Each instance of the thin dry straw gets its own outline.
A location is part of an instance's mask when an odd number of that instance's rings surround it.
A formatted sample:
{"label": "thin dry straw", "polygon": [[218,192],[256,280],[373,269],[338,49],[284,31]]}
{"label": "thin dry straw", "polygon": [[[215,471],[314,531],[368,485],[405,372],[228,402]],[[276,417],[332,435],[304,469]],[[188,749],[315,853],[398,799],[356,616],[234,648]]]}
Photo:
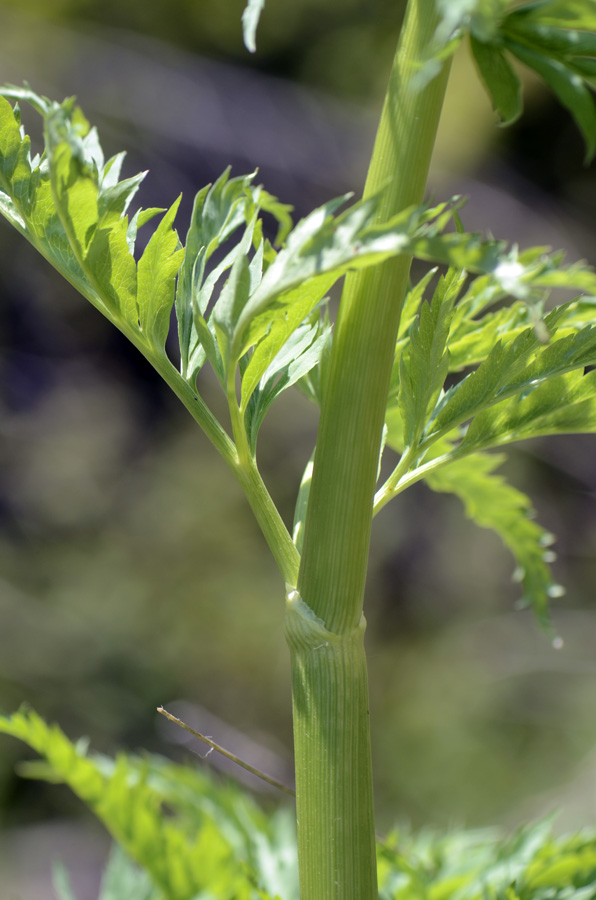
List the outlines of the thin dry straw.
{"label": "thin dry straw", "polygon": [[293,797],[295,797],[295,791],[272,777],[264,773],[241,759],[232,753],[216,743],[210,738],[195,730],[180,719],[170,713],[161,706],[156,709],[163,716],[206,744],[211,748],[244,769],[267,783]]}

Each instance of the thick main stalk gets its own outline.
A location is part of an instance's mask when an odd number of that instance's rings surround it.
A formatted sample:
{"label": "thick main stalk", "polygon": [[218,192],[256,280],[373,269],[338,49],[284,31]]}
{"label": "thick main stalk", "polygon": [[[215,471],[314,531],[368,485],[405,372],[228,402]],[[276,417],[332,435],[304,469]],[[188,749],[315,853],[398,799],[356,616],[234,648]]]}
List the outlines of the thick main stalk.
{"label": "thick main stalk", "polygon": [[[410,258],[402,257],[350,276],[344,288],[323,400],[297,592],[289,595],[287,635],[292,657],[298,828],[301,900],[373,900],[377,897],[366,663],[364,652],[362,608],[380,443],[399,320],[408,281]],[[410,0],[391,76],[365,190],[365,197],[383,190],[379,221],[422,201],[447,78],[446,66],[423,90],[416,86],[418,65],[433,38],[438,22],[434,0]]]}

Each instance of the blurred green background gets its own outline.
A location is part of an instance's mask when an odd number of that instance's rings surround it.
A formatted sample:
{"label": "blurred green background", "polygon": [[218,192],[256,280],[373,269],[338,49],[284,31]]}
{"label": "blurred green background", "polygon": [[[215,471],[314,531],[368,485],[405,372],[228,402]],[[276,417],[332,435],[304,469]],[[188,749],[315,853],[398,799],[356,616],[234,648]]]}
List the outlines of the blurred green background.
{"label": "blurred green background", "polygon": [[[288,658],[283,639],[283,587],[238,487],[201,434],[143,360],[22,241],[0,222],[0,708],[9,712],[25,700],[72,735],[88,734],[96,750],[145,749],[185,757],[192,753],[155,714],[157,704],[171,705],[225,746],[289,780],[292,755]],[[561,828],[593,823],[596,813],[596,613],[596,474],[593,437],[536,441],[512,453],[507,469],[512,481],[532,495],[541,522],[558,535],[556,573],[569,592],[552,610],[565,646],[556,652],[526,613],[514,612],[518,588],[511,582],[512,561],[497,539],[465,520],[458,502],[417,486],[381,514],[374,527],[367,606],[372,721],[379,829],[399,819],[419,825],[510,825],[559,806]],[[29,81],[36,90],[58,99],[75,92],[109,153],[129,149],[128,174],[149,167],[142,205],[166,205],[184,191],[178,227],[183,236],[194,192],[231,162],[236,174],[252,170],[299,214],[347,189],[360,190],[404,6],[390,0],[268,0],[254,57],[242,47],[240,22],[243,0],[156,0],[150,4],[89,0],[0,1],[1,81]],[[464,49],[456,58],[430,186],[437,197],[471,193],[464,224],[521,242],[568,247],[570,258],[594,257],[596,178],[568,116],[529,78],[525,119],[508,131],[499,130]],[[19,900],[47,897],[47,851],[74,852],[69,821],[103,851],[102,839],[68,792],[20,780],[14,770],[27,751],[7,739],[0,741],[0,862]],[[288,523],[297,487],[314,441],[317,413],[295,392],[274,408],[260,438],[262,472]],[[202,381],[205,396],[220,403],[208,375]],[[77,859],[97,863],[78,846]]]}

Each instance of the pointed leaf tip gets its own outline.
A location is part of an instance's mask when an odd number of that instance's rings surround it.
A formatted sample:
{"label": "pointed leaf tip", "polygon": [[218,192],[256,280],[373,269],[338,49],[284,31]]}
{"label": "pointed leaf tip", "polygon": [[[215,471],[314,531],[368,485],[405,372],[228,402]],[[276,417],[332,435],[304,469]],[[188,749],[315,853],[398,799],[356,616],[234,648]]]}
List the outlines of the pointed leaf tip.
{"label": "pointed leaf tip", "polygon": [[243,37],[246,48],[252,53],[256,52],[256,33],[261,13],[264,7],[265,0],[247,0],[247,4],[242,16]]}

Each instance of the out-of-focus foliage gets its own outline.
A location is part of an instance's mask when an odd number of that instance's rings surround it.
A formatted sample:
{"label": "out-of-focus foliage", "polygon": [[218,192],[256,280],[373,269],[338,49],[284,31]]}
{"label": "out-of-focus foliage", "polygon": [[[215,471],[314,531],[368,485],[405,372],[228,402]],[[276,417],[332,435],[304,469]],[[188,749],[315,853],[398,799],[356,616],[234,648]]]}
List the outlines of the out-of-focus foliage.
{"label": "out-of-focus foliage", "polygon": [[457,898],[463,900],[480,900],[487,897],[503,900],[564,900],[568,898],[593,898],[596,891],[596,836],[590,832],[560,839],[552,839],[550,821],[521,829],[504,840],[493,833],[454,831],[445,837],[428,832],[419,836],[398,833],[379,848],[380,900],[414,900],[420,898]]}
{"label": "out-of-focus foliage", "polygon": [[[121,755],[115,760],[89,753],[85,742],[71,743],[56,726],[49,727],[34,712],[24,711],[0,720],[0,731],[22,739],[42,756],[43,762],[31,762],[25,772],[31,777],[66,783],[93,809],[120,844],[109,857],[98,900],[194,900],[202,896],[226,900],[298,900],[298,887],[294,827],[289,809],[266,814],[234,787],[211,780],[194,767],[175,765],[158,756],[134,757]],[[553,839],[551,820],[520,829],[505,839],[496,832],[450,831],[444,836],[430,830],[417,835],[405,829],[392,832],[377,845],[380,900],[423,900],[427,898],[450,900],[482,900],[488,896],[498,900],[592,900],[596,893],[596,835],[593,831]],[[54,872],[57,900],[76,900],[66,869],[59,865]]]}
{"label": "out-of-focus foliage", "polygon": [[[135,758],[122,755],[115,759],[88,755],[84,741],[73,745],[57,726],[50,727],[33,711],[22,711],[9,718],[0,718],[0,731],[18,737],[36,750],[46,760],[47,766],[30,766],[30,775],[65,783],[92,809],[121,847],[150,877],[156,896],[171,900],[192,900],[202,893],[224,900],[267,900],[274,896],[297,896],[297,872],[293,830],[283,811],[269,818],[245,795],[232,786],[221,786],[191,767],[177,766],[158,757]],[[132,873],[117,856],[107,877],[121,890],[120,879],[132,880]],[[63,874],[61,896],[67,897],[67,881]]]}
{"label": "out-of-focus foliage", "polygon": [[[246,0],[156,0],[147,9],[135,3],[120,4],[114,0],[55,0],[35,0],[27,6],[27,14],[56,23],[69,22],[88,28],[97,26],[153,36],[170,42],[192,52],[238,62],[334,91],[345,96],[366,97],[376,90],[381,91],[395,47],[394,35],[398,33],[405,6],[405,0],[343,0],[280,0],[268,3],[259,23],[258,54],[249,56],[242,40],[241,18]],[[0,11],[22,10],[22,5],[15,0],[0,0]]]}

